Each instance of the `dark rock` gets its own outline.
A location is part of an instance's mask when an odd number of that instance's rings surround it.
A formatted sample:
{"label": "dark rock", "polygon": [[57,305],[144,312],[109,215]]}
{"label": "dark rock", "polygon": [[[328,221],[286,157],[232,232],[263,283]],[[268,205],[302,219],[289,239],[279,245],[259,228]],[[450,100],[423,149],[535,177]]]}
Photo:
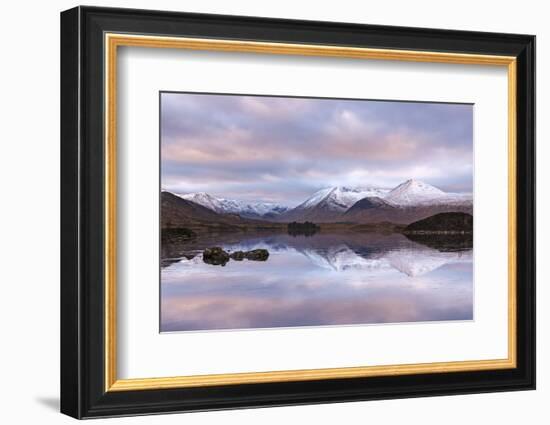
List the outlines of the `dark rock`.
{"label": "dark rock", "polygon": [[245,258],[251,261],[266,261],[269,256],[269,252],[265,249],[259,249],[248,251],[237,251],[230,253],[224,250],[220,247],[211,247],[213,248],[208,248],[203,251],[203,261],[208,264],[225,266],[230,259],[237,261],[243,261]]}
{"label": "dark rock", "polygon": [[242,261],[245,257],[245,252],[241,251],[236,251],[230,254],[230,258],[236,261]]}
{"label": "dark rock", "polygon": [[228,262],[230,258],[229,254],[220,247],[211,247],[213,248],[208,248],[203,251],[203,261],[208,264],[225,266],[227,262]]}
{"label": "dark rock", "polygon": [[269,252],[265,249],[257,249],[249,251],[248,251],[244,254],[246,259],[253,261],[265,261],[267,260],[269,256]]}

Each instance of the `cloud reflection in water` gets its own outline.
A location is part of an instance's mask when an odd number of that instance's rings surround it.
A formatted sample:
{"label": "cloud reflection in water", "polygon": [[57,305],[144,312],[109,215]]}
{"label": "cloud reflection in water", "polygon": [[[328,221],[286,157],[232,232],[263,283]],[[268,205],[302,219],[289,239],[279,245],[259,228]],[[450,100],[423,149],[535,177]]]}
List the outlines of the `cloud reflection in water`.
{"label": "cloud reflection in water", "polygon": [[443,252],[406,240],[402,235],[392,235],[370,243],[349,240],[345,237],[329,238],[322,235],[311,238],[290,238],[286,235],[258,237],[222,245],[230,251],[266,248],[271,252],[268,262],[231,261],[224,268],[204,264],[199,255],[189,260],[184,258],[162,269],[161,308],[161,331],[178,331],[363,324],[428,321],[469,320],[473,319],[473,280],[472,251]]}

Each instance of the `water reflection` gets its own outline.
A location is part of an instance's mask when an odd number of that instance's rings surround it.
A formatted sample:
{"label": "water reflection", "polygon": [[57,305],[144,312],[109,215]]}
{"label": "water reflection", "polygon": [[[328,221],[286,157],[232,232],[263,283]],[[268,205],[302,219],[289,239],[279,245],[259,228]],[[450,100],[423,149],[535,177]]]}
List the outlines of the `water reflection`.
{"label": "water reflection", "polygon": [[[445,320],[472,320],[473,299],[471,242],[430,239],[430,244],[412,240],[400,234],[387,235],[372,233],[293,235],[281,234],[244,234],[218,235],[172,245],[164,244],[162,253],[161,292],[161,331],[177,331],[356,324]],[[205,264],[202,260],[202,250],[213,245],[222,247],[229,252],[265,249],[269,250],[269,258],[266,262],[230,261],[223,268]]]}

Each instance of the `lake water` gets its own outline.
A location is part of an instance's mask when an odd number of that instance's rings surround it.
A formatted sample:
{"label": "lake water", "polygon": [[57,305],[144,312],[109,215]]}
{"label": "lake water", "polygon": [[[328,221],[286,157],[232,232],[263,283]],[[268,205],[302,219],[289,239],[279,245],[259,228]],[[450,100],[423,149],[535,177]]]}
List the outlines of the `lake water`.
{"label": "lake water", "polygon": [[[339,234],[318,233],[312,236],[294,236],[281,233],[271,234],[217,236],[186,243],[163,245],[161,277],[161,332],[207,330],[392,323],[461,320],[473,320],[473,259],[471,244],[449,242],[439,243],[428,237],[429,243],[415,242],[400,234],[353,233]],[[219,245],[227,251],[246,251],[259,248],[267,249],[270,255],[267,261],[230,261],[224,266],[205,264],[202,259],[202,249]]]}

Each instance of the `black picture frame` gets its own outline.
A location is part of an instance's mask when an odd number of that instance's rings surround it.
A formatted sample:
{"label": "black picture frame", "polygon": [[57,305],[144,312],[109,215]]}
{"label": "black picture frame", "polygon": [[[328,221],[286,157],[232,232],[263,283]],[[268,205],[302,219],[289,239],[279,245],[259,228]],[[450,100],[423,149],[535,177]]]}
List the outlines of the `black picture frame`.
{"label": "black picture frame", "polygon": [[[321,403],[535,389],[535,37],[531,35],[474,32],[277,19],[90,7],[77,7],[61,13],[61,366],[61,412],[76,418],[81,418]],[[104,291],[104,184],[105,173],[103,137],[104,133],[104,32],[130,33],[340,46],[513,56],[517,58],[517,345],[517,367],[511,369],[287,382],[112,392],[105,392]]]}

